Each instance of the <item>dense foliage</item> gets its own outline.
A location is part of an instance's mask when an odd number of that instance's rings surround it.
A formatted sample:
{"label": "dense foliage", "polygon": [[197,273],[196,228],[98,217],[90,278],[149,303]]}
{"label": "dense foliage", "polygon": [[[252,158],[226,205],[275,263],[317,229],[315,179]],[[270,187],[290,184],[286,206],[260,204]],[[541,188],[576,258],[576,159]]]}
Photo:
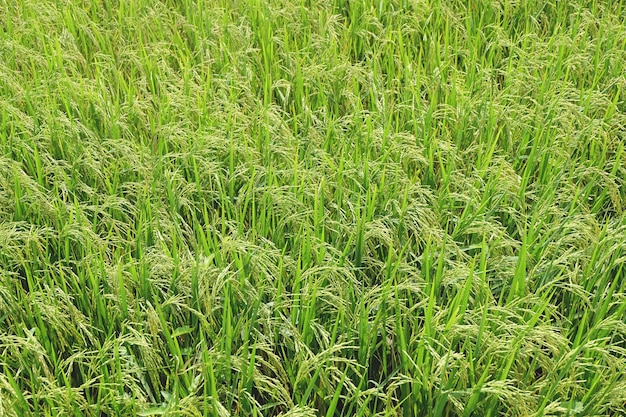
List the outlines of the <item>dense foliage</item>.
{"label": "dense foliage", "polygon": [[621,1],[473,0],[0,0],[0,416],[119,416],[163,414],[173,416],[557,416],[620,415],[626,408],[626,155],[626,11]]}

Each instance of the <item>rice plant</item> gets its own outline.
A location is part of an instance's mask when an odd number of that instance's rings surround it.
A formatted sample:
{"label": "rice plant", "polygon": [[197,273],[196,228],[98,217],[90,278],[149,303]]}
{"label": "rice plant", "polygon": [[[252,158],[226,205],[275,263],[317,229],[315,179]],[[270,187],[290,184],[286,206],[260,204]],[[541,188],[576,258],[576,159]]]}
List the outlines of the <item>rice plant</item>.
{"label": "rice plant", "polygon": [[128,0],[0,0],[0,416],[380,416],[622,416],[626,411],[626,97],[626,9],[621,1],[459,0]]}

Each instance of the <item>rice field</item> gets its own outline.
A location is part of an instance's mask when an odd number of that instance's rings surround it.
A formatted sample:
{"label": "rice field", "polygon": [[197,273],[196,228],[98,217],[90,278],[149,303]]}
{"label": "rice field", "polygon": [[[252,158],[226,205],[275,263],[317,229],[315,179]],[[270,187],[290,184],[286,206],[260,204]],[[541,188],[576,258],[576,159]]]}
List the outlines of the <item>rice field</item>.
{"label": "rice field", "polygon": [[286,417],[497,416],[625,416],[626,410],[626,8],[622,1],[578,0],[0,0],[0,416],[282,416]]}

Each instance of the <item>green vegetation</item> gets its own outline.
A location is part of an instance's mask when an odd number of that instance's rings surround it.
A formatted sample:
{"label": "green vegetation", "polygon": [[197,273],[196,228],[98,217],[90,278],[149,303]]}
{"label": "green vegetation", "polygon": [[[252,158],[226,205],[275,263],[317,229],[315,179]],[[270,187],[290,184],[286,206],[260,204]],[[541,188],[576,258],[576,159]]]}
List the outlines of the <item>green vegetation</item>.
{"label": "green vegetation", "polygon": [[620,1],[462,0],[0,0],[0,415],[5,416],[473,416],[618,416],[626,410],[626,76],[626,7]]}

